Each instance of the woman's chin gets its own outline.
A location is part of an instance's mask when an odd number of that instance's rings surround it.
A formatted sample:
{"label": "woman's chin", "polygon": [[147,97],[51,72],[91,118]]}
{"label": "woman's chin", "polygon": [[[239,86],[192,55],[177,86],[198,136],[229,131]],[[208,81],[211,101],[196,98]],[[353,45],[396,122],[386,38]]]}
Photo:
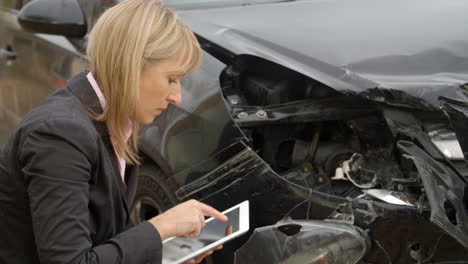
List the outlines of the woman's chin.
{"label": "woman's chin", "polygon": [[152,123],[156,118],[158,115],[157,115],[150,117],[146,119],[145,120],[143,124],[143,125],[147,125]]}
{"label": "woman's chin", "polygon": [[142,125],[146,125],[151,124],[158,115],[147,115],[149,116],[139,117],[141,118],[136,118],[136,120],[135,120],[138,124]]}
{"label": "woman's chin", "polygon": [[151,112],[149,112],[145,115],[137,115],[136,118],[136,122],[143,125],[147,125],[152,123],[163,111],[159,109],[158,109]]}

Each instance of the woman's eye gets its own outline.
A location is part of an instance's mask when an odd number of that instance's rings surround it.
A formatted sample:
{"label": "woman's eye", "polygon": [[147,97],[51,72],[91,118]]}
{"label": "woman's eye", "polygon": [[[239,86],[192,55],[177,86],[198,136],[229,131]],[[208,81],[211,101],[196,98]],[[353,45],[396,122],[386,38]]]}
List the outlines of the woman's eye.
{"label": "woman's eye", "polygon": [[180,83],[182,76],[171,76],[173,77],[168,77],[169,83],[170,84],[176,84]]}

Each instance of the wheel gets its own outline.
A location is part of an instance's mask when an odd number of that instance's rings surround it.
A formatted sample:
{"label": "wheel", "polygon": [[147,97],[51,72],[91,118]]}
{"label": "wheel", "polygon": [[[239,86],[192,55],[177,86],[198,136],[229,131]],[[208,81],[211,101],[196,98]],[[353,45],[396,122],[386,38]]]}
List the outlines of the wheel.
{"label": "wheel", "polygon": [[137,191],[135,197],[135,199],[130,212],[130,225],[132,226],[136,225],[157,215],[172,207],[178,203],[178,201],[174,193],[164,180],[165,179],[164,175],[160,169],[154,165],[144,164],[140,168]]}
{"label": "wheel", "polygon": [[[130,216],[130,226],[136,225],[153,217],[178,204],[179,202],[170,186],[165,181],[165,176],[159,168],[153,165],[141,165],[139,173],[138,186],[134,202],[131,209]],[[200,263],[209,264],[213,264],[212,256],[208,256]]]}

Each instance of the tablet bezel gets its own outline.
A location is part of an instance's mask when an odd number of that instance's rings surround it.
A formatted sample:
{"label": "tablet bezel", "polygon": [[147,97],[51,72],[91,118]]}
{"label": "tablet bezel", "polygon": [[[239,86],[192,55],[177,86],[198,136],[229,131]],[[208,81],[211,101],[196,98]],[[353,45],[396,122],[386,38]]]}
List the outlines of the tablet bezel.
{"label": "tablet bezel", "polygon": [[[167,264],[178,264],[184,262],[197,256],[224,243],[241,235],[245,233],[249,230],[249,201],[247,200],[230,208],[221,213],[225,214],[238,208],[239,208],[239,230],[231,234],[213,242],[194,252],[187,255],[176,260],[171,262],[167,262]],[[178,237],[172,237],[163,241],[163,245],[168,242]],[[212,216],[211,218],[207,219],[205,223],[215,220]]]}

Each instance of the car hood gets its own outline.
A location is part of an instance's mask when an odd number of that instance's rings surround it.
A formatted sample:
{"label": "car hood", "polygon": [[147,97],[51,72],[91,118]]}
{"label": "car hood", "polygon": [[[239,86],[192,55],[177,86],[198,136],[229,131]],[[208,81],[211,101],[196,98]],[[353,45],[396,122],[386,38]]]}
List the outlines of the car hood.
{"label": "car hood", "polygon": [[[467,101],[468,89],[463,84],[468,83],[468,35],[464,26],[468,23],[468,6],[464,0],[441,1],[430,0],[412,1],[399,0],[391,1],[359,0],[355,1],[337,0],[310,0],[245,6],[181,11],[180,15],[197,35],[236,54],[248,54],[264,58],[292,69],[319,81],[335,89],[362,93],[366,93],[377,88],[400,90],[411,96],[423,99],[431,105],[438,105],[437,99],[440,95],[462,101]],[[382,92],[375,94],[367,94],[377,100],[382,96]]]}

